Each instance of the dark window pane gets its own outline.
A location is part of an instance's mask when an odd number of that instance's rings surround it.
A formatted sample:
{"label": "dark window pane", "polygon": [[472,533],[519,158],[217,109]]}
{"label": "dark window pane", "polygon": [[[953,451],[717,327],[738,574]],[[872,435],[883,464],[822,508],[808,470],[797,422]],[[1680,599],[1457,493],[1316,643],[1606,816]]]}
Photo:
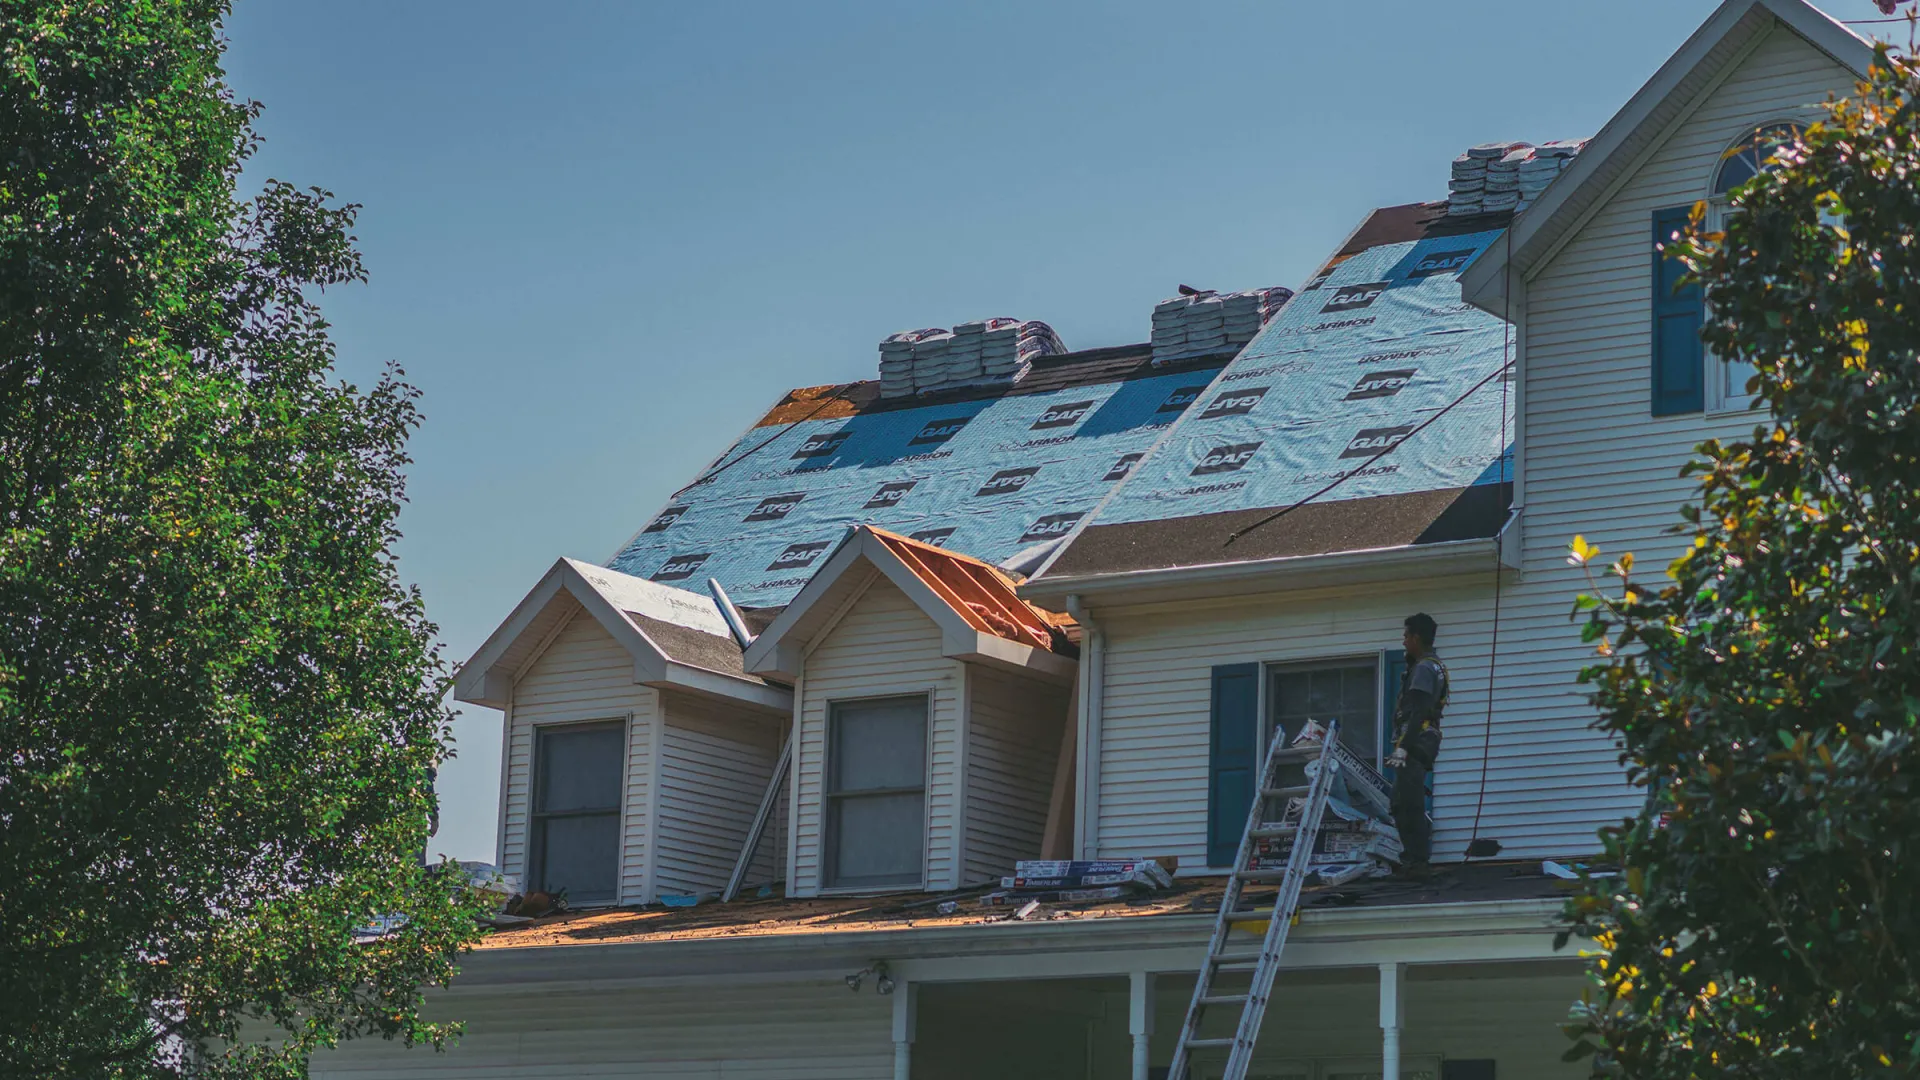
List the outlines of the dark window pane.
{"label": "dark window pane", "polygon": [[616,900],[619,851],[619,816],[614,813],[546,819],[542,821],[540,842],[544,872],[542,885],[549,891],[566,890],[570,902],[577,906],[586,903],[607,903]]}
{"label": "dark window pane", "polygon": [[917,793],[843,797],[830,799],[830,828],[835,839],[831,884],[841,886],[896,884],[917,884],[922,876],[924,825],[924,795]]}
{"label": "dark window pane", "polygon": [[596,727],[575,730],[549,730],[541,734],[539,752],[538,812],[548,813],[590,809],[619,809],[621,804],[621,785],[624,732],[620,726]]}
{"label": "dark window pane", "polygon": [[1339,722],[1342,742],[1366,761],[1376,761],[1380,742],[1376,665],[1347,663],[1322,667],[1291,666],[1274,670],[1270,681],[1270,705],[1272,726],[1290,743],[1309,722],[1324,724]]}
{"label": "dark window pane", "polygon": [[925,779],[927,710],[925,698],[833,705],[833,741],[830,750],[833,780],[831,790],[841,792],[891,788],[922,788]]}

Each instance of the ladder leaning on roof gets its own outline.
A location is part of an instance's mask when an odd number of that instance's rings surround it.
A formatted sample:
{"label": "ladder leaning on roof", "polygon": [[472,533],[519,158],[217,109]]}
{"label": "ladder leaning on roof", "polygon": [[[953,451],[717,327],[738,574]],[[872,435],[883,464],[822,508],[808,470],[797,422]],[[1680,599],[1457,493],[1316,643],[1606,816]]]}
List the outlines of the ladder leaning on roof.
{"label": "ladder leaning on roof", "polygon": [[[1169,1080],[1191,1080],[1194,1051],[1225,1050],[1228,1058],[1218,1080],[1245,1080],[1288,934],[1294,916],[1339,763],[1337,723],[1329,723],[1318,745],[1298,744],[1289,748],[1277,732],[1263,766],[1247,822],[1167,1076]],[[1259,953],[1230,954],[1225,950],[1246,883],[1277,879],[1281,882]],[[1211,1007],[1239,1005],[1239,1019],[1232,1037],[1204,1038],[1198,1035],[1203,1018]],[[1294,840],[1284,870],[1252,868],[1261,840],[1292,836]],[[1213,984],[1222,970],[1252,970],[1251,984],[1244,993],[1216,993]],[[1277,787],[1282,765],[1317,761],[1307,786]],[[1278,820],[1265,821],[1267,805],[1277,800],[1282,808]],[[1296,818],[1290,811],[1293,799],[1305,799]]]}

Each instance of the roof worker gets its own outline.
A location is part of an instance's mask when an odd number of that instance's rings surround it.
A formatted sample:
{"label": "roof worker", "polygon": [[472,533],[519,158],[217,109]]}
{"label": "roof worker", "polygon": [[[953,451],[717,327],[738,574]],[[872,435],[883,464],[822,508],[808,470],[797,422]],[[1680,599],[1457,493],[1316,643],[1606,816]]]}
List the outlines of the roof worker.
{"label": "roof worker", "polygon": [[1449,684],[1447,669],[1433,648],[1438,626],[1431,616],[1419,612],[1405,619],[1403,641],[1407,661],[1394,711],[1392,749],[1384,763],[1395,770],[1392,798],[1393,817],[1404,849],[1400,870],[1403,876],[1420,877],[1428,874],[1431,851],[1432,824],[1426,809],[1427,779],[1435,763],[1441,740],[1440,722],[1448,696]]}

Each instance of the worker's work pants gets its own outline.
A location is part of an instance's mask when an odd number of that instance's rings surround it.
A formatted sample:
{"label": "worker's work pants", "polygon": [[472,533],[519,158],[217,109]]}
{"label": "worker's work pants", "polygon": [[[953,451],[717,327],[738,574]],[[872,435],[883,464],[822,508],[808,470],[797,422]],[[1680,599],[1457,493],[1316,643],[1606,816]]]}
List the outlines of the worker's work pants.
{"label": "worker's work pants", "polygon": [[1426,783],[1429,771],[1426,765],[1415,759],[1410,758],[1396,767],[1391,800],[1395,825],[1403,848],[1402,865],[1424,865],[1430,861],[1432,826],[1426,808]]}

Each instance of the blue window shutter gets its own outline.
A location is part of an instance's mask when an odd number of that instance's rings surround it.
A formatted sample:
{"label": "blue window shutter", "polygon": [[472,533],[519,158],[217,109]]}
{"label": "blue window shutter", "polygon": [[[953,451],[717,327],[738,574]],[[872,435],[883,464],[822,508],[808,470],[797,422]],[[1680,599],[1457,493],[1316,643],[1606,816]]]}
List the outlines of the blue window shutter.
{"label": "blue window shutter", "polygon": [[1207,856],[1210,867],[1229,867],[1237,855],[1254,794],[1258,733],[1258,686],[1261,666],[1254,663],[1215,666],[1212,670],[1208,806]]}
{"label": "blue window shutter", "polygon": [[1705,364],[1704,346],[1699,336],[1703,318],[1703,297],[1698,282],[1679,283],[1686,270],[1680,261],[1666,258],[1660,248],[1690,224],[1691,206],[1656,211],[1653,216],[1651,414],[1657,417],[1697,412],[1704,410]]}

